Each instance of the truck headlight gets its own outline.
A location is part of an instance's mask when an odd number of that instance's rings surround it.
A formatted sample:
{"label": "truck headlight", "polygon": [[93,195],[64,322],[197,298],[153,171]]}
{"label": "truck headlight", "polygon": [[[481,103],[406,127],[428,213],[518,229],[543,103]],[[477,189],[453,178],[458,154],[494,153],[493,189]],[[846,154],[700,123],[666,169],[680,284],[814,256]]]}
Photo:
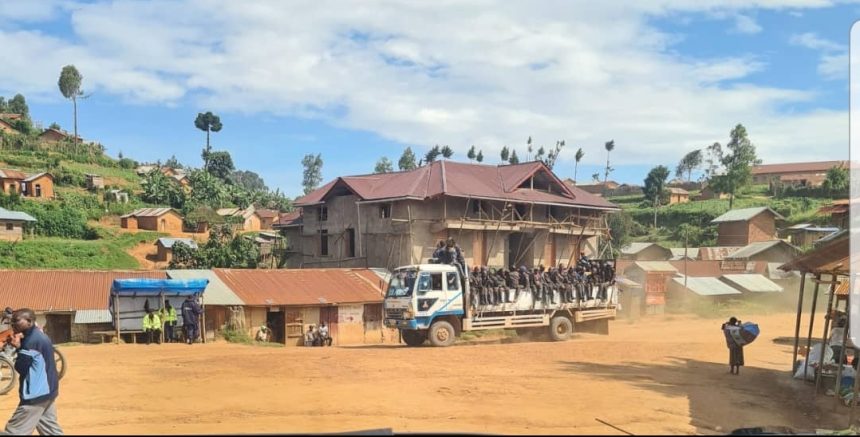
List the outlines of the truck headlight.
{"label": "truck headlight", "polygon": [[404,310],[403,317],[405,319],[412,319],[414,316],[413,312],[410,310],[406,310],[405,312]]}

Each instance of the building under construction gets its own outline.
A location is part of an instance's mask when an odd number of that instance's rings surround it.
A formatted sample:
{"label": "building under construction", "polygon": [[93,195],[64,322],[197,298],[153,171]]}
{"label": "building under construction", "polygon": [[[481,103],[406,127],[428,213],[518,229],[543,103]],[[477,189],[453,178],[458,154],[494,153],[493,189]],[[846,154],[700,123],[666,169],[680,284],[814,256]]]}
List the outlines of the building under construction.
{"label": "building under construction", "polygon": [[287,267],[380,267],[389,268],[427,261],[439,241],[452,237],[463,250],[468,264],[495,267],[569,264],[576,261],[581,250],[591,257],[599,256],[609,241],[607,214],[620,209],[604,199],[562,182],[542,161],[498,166],[438,161],[410,171],[339,177],[296,201],[301,214],[279,225],[288,239]]}

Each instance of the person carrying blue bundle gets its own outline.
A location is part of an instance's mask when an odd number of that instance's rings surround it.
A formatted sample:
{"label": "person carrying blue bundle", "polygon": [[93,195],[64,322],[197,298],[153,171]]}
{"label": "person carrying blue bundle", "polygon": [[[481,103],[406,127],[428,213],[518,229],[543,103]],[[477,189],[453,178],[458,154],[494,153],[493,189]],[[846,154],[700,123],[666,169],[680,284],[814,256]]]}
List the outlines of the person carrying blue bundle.
{"label": "person carrying blue bundle", "polygon": [[740,329],[740,321],[736,317],[732,317],[725,323],[723,323],[721,328],[724,334],[729,352],[729,359],[730,373],[735,375],[739,374],[739,368],[744,365],[744,361],[743,346],[738,344],[732,334],[732,331],[736,331]]}

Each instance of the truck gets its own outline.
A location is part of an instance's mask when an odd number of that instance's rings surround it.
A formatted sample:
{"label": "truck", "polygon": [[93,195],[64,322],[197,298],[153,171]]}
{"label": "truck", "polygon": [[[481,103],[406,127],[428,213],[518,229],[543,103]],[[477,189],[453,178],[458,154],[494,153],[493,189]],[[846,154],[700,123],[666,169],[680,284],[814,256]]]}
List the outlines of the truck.
{"label": "truck", "polygon": [[[554,341],[568,340],[575,331],[608,334],[609,321],[615,319],[618,299],[614,281],[593,285],[589,297],[596,297],[600,294],[600,298],[583,299],[570,303],[564,303],[558,298],[554,304],[535,300],[530,290],[508,290],[511,296],[516,296],[511,303],[481,304],[470,288],[467,268],[462,270],[456,265],[430,263],[404,266],[395,269],[392,273],[384,301],[384,325],[399,330],[403,342],[410,346],[419,346],[429,340],[431,345],[440,347],[451,346],[463,332],[496,329],[515,329],[518,335],[547,335]],[[605,293],[597,293],[601,286]]]}

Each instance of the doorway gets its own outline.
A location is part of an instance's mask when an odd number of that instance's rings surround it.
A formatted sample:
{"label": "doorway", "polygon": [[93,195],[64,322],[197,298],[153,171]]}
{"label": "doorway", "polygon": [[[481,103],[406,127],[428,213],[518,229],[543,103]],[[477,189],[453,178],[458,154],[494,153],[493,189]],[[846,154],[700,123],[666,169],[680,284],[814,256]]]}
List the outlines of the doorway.
{"label": "doorway", "polygon": [[332,338],[332,343],[337,345],[338,341],[338,307],[334,306],[329,306],[325,307],[320,307],[320,315],[319,317],[320,323],[324,322],[329,328],[329,334]]}
{"label": "doorway", "polygon": [[68,314],[46,314],[46,322],[45,331],[54,344],[63,343],[67,343],[71,341],[71,316]]}
{"label": "doorway", "polygon": [[270,308],[267,312],[266,322],[268,327],[271,329],[272,335],[269,342],[285,343],[285,317],[284,312],[279,309],[281,308]]}
{"label": "doorway", "polygon": [[534,267],[534,243],[535,233],[512,232],[508,238],[508,266],[513,265],[517,267],[524,266],[530,269]]}

